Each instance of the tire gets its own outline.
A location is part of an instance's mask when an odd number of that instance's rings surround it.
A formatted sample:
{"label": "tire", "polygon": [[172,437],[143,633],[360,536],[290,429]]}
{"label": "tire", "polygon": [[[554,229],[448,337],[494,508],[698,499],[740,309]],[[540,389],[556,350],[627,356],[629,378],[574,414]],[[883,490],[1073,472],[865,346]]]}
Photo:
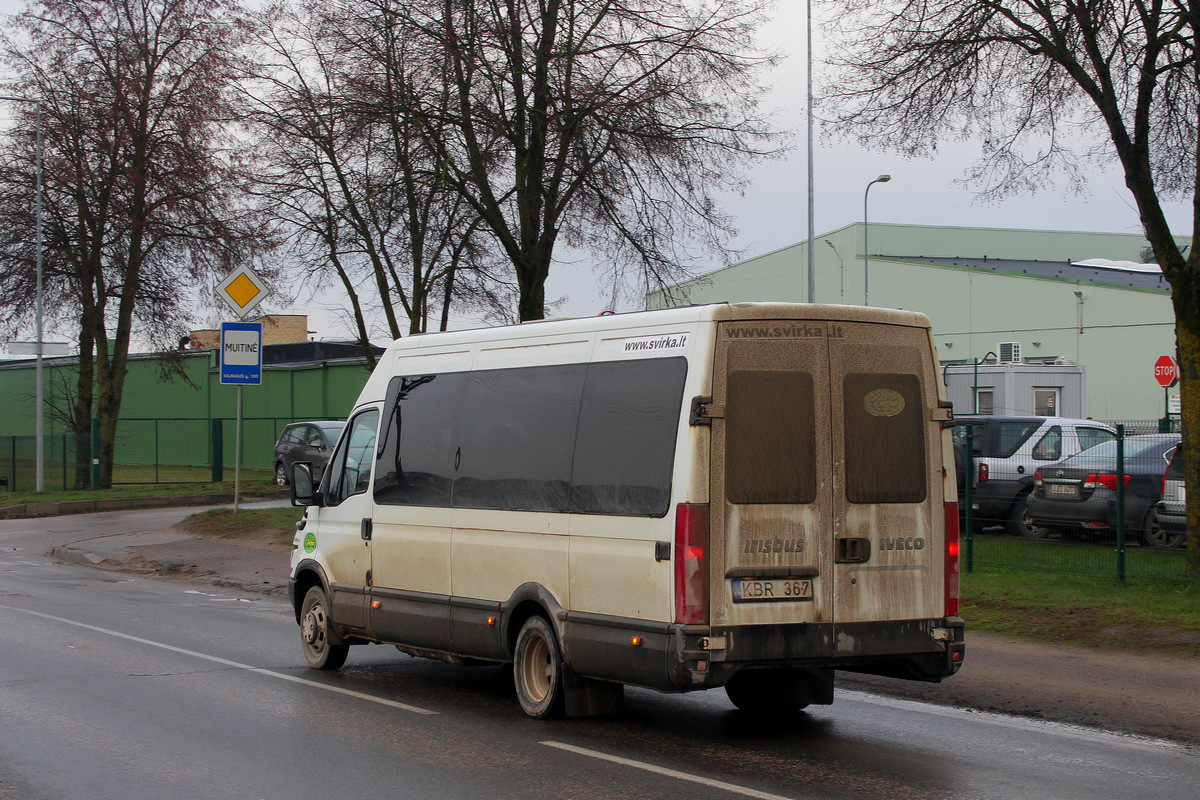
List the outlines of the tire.
{"label": "tire", "polygon": [[275,465],[275,480],[277,485],[282,486],[289,485],[290,481],[285,466],[283,462],[280,462]]}
{"label": "tire", "polygon": [[345,663],[349,649],[349,645],[335,644],[331,643],[331,636],[328,598],[320,586],[313,586],[305,595],[301,609],[300,625],[305,659],[310,668],[320,670],[337,670]]}
{"label": "tire", "polygon": [[553,630],[548,620],[540,616],[533,616],[524,623],[518,636],[514,650],[513,675],[517,698],[525,714],[535,719],[547,719],[561,715],[563,707],[563,667],[560,650]]}
{"label": "tire", "polygon": [[1016,499],[1010,508],[1009,516],[1006,527],[1009,535],[1016,537],[1043,539],[1047,538],[1051,533],[1050,529],[1033,525],[1029,518],[1027,505],[1030,493],[1025,493]]}
{"label": "tire", "polygon": [[740,710],[753,715],[774,715],[796,713],[808,706],[807,702],[799,702],[793,699],[797,688],[794,684],[802,677],[787,670],[740,670],[725,686],[726,693],[732,703]]}
{"label": "tire", "polygon": [[1160,549],[1176,548],[1181,547],[1185,539],[1184,535],[1170,532],[1164,529],[1158,522],[1156,511],[1153,507],[1147,513],[1143,524],[1142,539],[1147,546]]}

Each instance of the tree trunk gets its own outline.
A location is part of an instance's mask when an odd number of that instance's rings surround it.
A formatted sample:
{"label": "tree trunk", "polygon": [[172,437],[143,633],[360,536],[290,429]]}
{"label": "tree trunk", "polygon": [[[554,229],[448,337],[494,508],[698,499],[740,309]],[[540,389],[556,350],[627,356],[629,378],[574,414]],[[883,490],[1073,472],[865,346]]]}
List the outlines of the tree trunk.
{"label": "tree trunk", "polygon": [[[1180,375],[1179,389],[1182,401],[1181,416],[1182,429],[1186,432],[1183,441],[1185,483],[1192,497],[1194,487],[1200,486],[1200,426],[1200,394],[1191,391],[1191,387],[1200,387],[1200,302],[1196,298],[1196,287],[1193,282],[1179,287],[1173,283],[1173,301],[1176,316],[1177,358]],[[1186,569],[1189,576],[1200,576],[1200,504],[1190,501],[1187,505],[1187,540]],[[1193,258],[1189,258],[1189,275],[1194,274]]]}

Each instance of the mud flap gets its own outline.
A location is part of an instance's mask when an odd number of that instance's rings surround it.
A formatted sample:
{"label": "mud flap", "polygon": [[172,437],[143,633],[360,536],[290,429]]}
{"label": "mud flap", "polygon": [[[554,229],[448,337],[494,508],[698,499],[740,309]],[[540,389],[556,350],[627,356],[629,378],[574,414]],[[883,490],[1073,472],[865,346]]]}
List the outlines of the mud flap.
{"label": "mud flap", "polygon": [[563,673],[563,688],[564,714],[570,718],[617,714],[623,712],[624,684],[584,678],[577,676],[574,671],[564,666]]}

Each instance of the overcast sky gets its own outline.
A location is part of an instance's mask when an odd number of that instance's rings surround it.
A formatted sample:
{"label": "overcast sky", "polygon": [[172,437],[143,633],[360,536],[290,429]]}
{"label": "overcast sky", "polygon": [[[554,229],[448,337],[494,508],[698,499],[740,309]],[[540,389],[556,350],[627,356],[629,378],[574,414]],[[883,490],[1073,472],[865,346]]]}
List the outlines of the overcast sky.
{"label": "overcast sky", "polygon": [[[974,192],[956,183],[980,153],[977,143],[940,143],[937,159],[911,160],[885,152],[869,151],[836,139],[818,128],[815,144],[815,227],[818,235],[862,219],[863,193],[868,183],[882,173],[891,174],[891,182],[874,186],[870,195],[870,221],[928,225],[1075,230],[1140,233],[1140,225],[1127,190],[1117,170],[1092,174],[1082,195],[1065,185],[1051,186],[1034,195],[1023,195],[995,204],[978,203]],[[753,170],[744,196],[727,197],[724,208],[735,216],[740,233],[732,245],[749,257],[801,241],[807,237],[807,170],[805,132],[805,3],[800,0],[782,0],[774,22],[763,31],[762,43],[789,55],[767,79],[771,89],[763,107],[777,110],[778,127],[795,131],[794,150],[785,160],[766,163]],[[547,285],[547,299],[569,298],[556,314],[568,316],[591,316],[605,309],[606,302],[585,259],[576,264],[556,264]],[[335,291],[314,297],[304,290],[292,305],[270,297],[262,308],[271,313],[307,313],[316,338],[338,339],[353,335],[342,314],[334,310],[342,301]],[[1182,202],[1168,205],[1169,220],[1178,232],[1190,230],[1188,209]],[[821,29],[815,30],[816,74],[818,89],[823,75]],[[220,320],[214,309],[198,309],[195,322],[200,328]],[[15,12],[23,5],[15,0],[0,0],[0,12]],[[460,320],[456,327],[473,325],[470,320]]]}
{"label": "overcast sky", "polygon": [[[937,159],[911,160],[891,153],[867,150],[837,139],[818,125],[814,141],[814,213],[816,235],[862,220],[865,186],[881,174],[891,174],[891,181],[870,189],[870,221],[906,224],[1141,233],[1139,219],[1119,170],[1092,173],[1081,194],[1068,185],[1049,186],[1035,195],[1021,195],[1000,203],[982,204],[975,192],[957,183],[980,154],[979,143],[941,143]],[[768,25],[761,38],[765,46],[790,54],[768,79],[772,90],[763,106],[778,109],[780,127],[795,131],[794,150],[785,161],[764,163],[750,173],[750,184],[742,197],[728,197],[724,207],[736,217],[740,233],[733,245],[747,257],[768,252],[807,239],[807,204],[805,3],[800,0],[782,0],[774,24]],[[569,296],[563,315],[586,316],[603,311],[603,302],[585,266],[558,268],[547,285],[547,298]],[[1177,233],[1190,231],[1190,212],[1183,202],[1168,203],[1169,220]],[[820,23],[814,31],[816,92],[823,76]]]}

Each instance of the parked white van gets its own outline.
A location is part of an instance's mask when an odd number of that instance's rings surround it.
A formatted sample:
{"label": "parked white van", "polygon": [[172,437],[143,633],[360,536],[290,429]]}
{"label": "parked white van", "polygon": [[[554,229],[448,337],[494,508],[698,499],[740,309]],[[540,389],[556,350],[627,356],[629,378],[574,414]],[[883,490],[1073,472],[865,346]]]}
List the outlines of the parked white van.
{"label": "parked white van", "polygon": [[414,336],[398,340],[385,352],[357,402],[318,489],[302,463],[292,478],[294,503],[309,506],[296,536],[290,590],[307,662],[316,669],[340,668],[352,644],[389,643],[412,655],[460,663],[511,663],[519,704],[533,718],[618,711],[625,683],[672,692],[722,687],[742,709],[776,711],[832,702],[834,669],[936,681],[957,672],[964,656],[963,623],[958,614],[958,521],[948,406],[940,385],[928,319],[919,313],[858,307],[753,303],[721,304]]}

